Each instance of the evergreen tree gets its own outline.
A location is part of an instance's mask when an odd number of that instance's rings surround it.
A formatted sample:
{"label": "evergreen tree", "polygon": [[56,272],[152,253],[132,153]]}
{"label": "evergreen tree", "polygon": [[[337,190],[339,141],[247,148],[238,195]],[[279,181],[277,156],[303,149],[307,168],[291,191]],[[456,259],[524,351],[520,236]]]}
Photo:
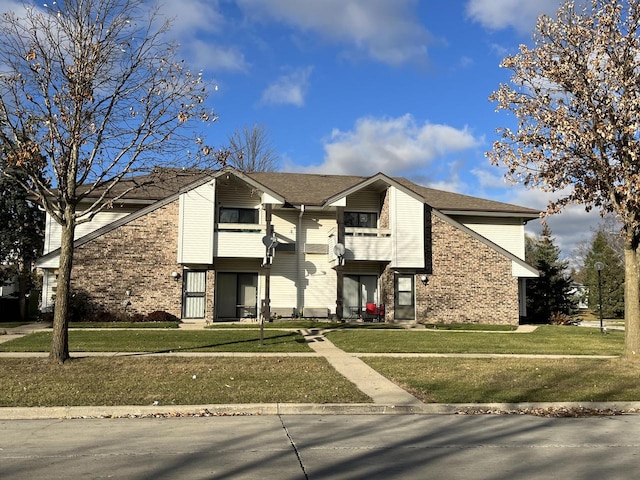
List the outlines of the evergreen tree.
{"label": "evergreen tree", "polygon": [[[584,258],[585,284],[589,290],[588,304],[593,313],[599,314],[599,304],[602,300],[602,313],[605,318],[624,318],[624,263],[622,257],[612,246],[609,238],[610,234],[602,228],[596,231],[593,237],[590,249]],[[600,274],[602,289],[602,299],[599,298],[598,272],[594,266],[596,262],[601,262],[605,265]]]}
{"label": "evergreen tree", "polygon": [[527,318],[530,323],[550,323],[553,314],[571,314],[575,306],[575,301],[571,293],[571,279],[566,273],[568,262],[559,260],[560,250],[554,243],[549,227],[545,224],[539,238],[526,237],[526,243],[525,254],[527,262],[537,268],[540,273],[538,278],[528,279],[526,284],[527,304]]}
{"label": "evergreen tree", "polygon": [[25,295],[34,287],[34,279],[32,273],[32,265],[35,260],[42,252],[44,237],[44,213],[38,209],[35,203],[29,200],[26,190],[21,186],[19,182],[27,182],[28,178],[26,174],[18,169],[5,170],[6,175],[0,172],[0,266],[0,285],[13,281],[17,276],[19,288],[19,310],[21,319],[26,321],[28,314]]}

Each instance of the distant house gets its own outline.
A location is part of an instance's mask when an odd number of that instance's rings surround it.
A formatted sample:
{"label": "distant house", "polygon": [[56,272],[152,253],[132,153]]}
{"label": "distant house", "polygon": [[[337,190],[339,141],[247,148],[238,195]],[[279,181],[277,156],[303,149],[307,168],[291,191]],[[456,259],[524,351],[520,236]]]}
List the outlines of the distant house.
{"label": "distant house", "polygon": [[18,282],[18,276],[16,275],[5,283],[0,282],[0,298],[5,297],[9,297],[16,298],[18,294],[19,287]]}
{"label": "distant house", "polygon": [[589,289],[586,285],[579,283],[575,282],[571,282],[570,286],[570,290],[567,292],[569,296],[574,298],[576,301],[576,308],[579,310],[585,310],[589,309],[588,304]]}
{"label": "distant house", "polygon": [[[524,261],[524,223],[539,216],[537,210],[423,187],[402,178],[392,178],[382,173],[367,177],[264,172],[246,173],[227,167],[217,171],[193,172],[158,170],[156,186],[138,189],[77,229],[72,286],[85,291],[103,309],[145,314],[160,309],[192,322],[256,319],[263,315],[274,317],[301,317],[355,319],[380,317],[389,322],[467,322],[517,324],[525,309],[524,279],[537,276],[537,271]],[[55,293],[60,241],[60,227],[47,218],[44,256],[36,264],[44,273],[42,307],[51,306]]]}

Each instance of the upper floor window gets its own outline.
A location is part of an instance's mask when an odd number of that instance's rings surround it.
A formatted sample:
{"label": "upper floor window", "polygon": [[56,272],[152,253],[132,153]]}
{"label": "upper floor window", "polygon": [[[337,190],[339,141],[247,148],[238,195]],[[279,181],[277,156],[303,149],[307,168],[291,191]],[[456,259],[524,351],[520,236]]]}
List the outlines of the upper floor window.
{"label": "upper floor window", "polygon": [[229,223],[252,224],[259,224],[259,212],[257,209],[247,208],[240,208],[220,207],[219,218],[219,223]]}
{"label": "upper floor window", "polygon": [[373,228],[377,228],[377,214],[368,212],[344,212],[344,223],[345,227]]}

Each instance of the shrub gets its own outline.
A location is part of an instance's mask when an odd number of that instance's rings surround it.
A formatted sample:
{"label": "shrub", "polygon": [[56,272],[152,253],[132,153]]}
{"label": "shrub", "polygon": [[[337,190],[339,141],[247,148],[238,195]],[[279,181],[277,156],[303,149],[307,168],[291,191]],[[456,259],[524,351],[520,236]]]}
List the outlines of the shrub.
{"label": "shrub", "polygon": [[96,306],[88,292],[82,289],[72,289],[69,299],[69,320],[75,322],[87,321],[91,319],[92,313],[96,308]]}
{"label": "shrub", "polygon": [[112,312],[108,311],[101,310],[93,313],[89,321],[96,322],[103,322],[107,323],[121,321],[122,319],[117,315]]}
{"label": "shrub", "polygon": [[134,322],[143,322],[146,320],[144,315],[143,315],[139,313],[135,313],[130,317],[129,321]]}
{"label": "shrub", "polygon": [[563,313],[557,312],[553,312],[550,317],[549,323],[553,325],[570,325],[574,323],[573,319],[570,315]]}
{"label": "shrub", "polygon": [[150,313],[145,316],[145,321],[150,322],[176,322],[180,323],[180,319],[174,315],[164,311],[155,311]]}

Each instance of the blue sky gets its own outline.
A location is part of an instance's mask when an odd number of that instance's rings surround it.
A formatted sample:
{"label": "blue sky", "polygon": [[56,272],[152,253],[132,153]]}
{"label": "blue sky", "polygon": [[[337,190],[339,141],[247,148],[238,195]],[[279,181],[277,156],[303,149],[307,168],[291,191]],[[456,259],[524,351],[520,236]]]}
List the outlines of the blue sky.
{"label": "blue sky", "polygon": [[[229,134],[245,125],[260,124],[266,126],[280,158],[280,169],[290,171],[369,175],[380,171],[395,176],[403,176],[426,186],[544,209],[548,198],[543,193],[506,184],[502,169],[490,165],[484,154],[497,138],[495,130],[511,121],[506,113],[495,113],[495,105],[487,100],[492,91],[510,78],[507,71],[498,67],[502,58],[530,40],[538,14],[555,12],[561,0],[449,0],[445,2],[410,0],[186,0],[165,3],[166,14],[175,18],[174,31],[182,47],[182,53],[194,68],[200,69],[219,86],[210,99],[220,118],[209,132],[209,143],[224,144]],[[580,206],[548,220],[563,255],[570,256],[578,242],[589,239],[599,219],[597,213],[586,214]],[[540,221],[530,222],[527,232],[539,234]]]}
{"label": "blue sky", "polygon": [[[501,82],[508,82],[508,72],[498,66],[503,57],[529,41],[538,14],[555,12],[561,0],[163,0],[162,13],[174,19],[172,33],[181,45],[181,54],[194,70],[203,70],[205,78],[218,85],[209,100],[220,119],[209,128],[207,143],[222,147],[232,132],[246,125],[264,124],[280,157],[280,169],[286,171],[368,175],[381,171],[392,176],[403,176],[426,186],[543,209],[548,196],[505,183],[502,169],[490,165],[484,154],[497,138],[496,128],[510,124],[506,113],[497,113],[488,98]],[[583,208],[576,207],[548,221],[564,256],[569,256],[577,243],[589,239],[599,219],[597,213],[585,214]],[[526,230],[539,234],[540,221],[533,221]],[[12,0],[0,0],[0,6],[12,5]]]}

